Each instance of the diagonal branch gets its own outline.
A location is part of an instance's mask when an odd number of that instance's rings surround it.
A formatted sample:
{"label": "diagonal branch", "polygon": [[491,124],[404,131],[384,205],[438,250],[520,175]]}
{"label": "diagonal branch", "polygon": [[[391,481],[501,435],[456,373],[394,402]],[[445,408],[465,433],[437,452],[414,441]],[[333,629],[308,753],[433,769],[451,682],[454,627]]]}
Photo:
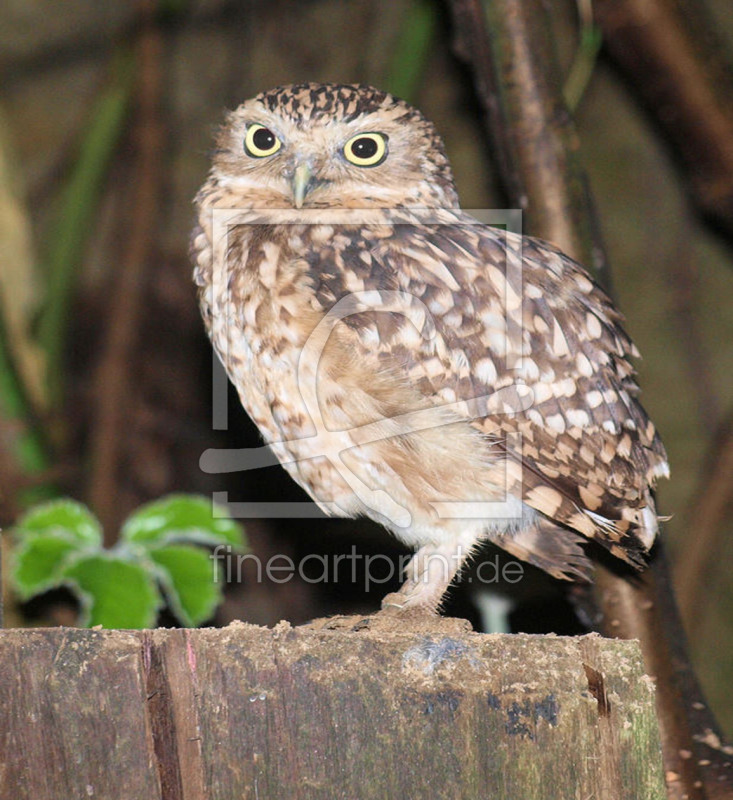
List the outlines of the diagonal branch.
{"label": "diagonal branch", "polygon": [[[458,50],[472,66],[491,137],[511,200],[526,209],[529,232],[557,243],[569,255],[600,270],[600,278],[608,286],[607,260],[594,217],[593,205],[579,161],[577,135],[563,102],[546,9],[541,0],[451,0]],[[656,546],[654,561],[639,580],[625,580],[599,565],[596,576],[604,632],[612,637],[640,639],[647,670],[658,679],[657,703],[670,798],[733,798],[733,783],[729,755],[723,751],[716,721],[705,704],[686,651],[685,639],[670,582],[665,554],[661,545]]]}
{"label": "diagonal branch", "polygon": [[692,195],[700,210],[720,225],[729,236],[733,236],[733,62],[706,16],[704,4],[693,0],[595,0],[596,19],[603,31],[606,47],[648,107],[680,160]]}
{"label": "diagonal branch", "polygon": [[570,116],[558,87],[561,83],[549,36],[537,41],[531,30],[537,25],[532,16],[533,1],[525,10],[520,3],[509,4],[468,0],[452,0],[451,5],[455,21],[456,49],[473,67],[475,81],[495,156],[507,191],[513,203],[523,210],[526,228],[569,252],[586,255],[585,261],[608,286],[610,280],[608,265],[585,174],[577,156],[579,142]]}

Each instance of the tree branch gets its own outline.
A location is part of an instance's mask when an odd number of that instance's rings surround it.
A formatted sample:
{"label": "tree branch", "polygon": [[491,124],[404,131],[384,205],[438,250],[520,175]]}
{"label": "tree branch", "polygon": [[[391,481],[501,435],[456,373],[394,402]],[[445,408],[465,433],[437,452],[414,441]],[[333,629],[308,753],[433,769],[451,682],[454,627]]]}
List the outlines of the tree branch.
{"label": "tree branch", "polygon": [[[526,210],[529,232],[554,242],[572,257],[599,270],[600,279],[608,286],[608,263],[595,221],[593,205],[578,156],[578,142],[573,123],[563,103],[546,8],[540,0],[451,0],[458,48],[474,69],[479,98],[484,108],[493,149],[500,154],[499,162],[511,200]],[[705,705],[685,648],[685,639],[671,586],[665,554],[659,543],[653,561],[640,580],[625,579],[598,565],[596,578],[605,634],[621,638],[639,637],[648,671],[658,679],[657,703],[670,798],[733,798],[733,778],[727,753],[708,744],[721,741],[715,719]]]}
{"label": "tree branch", "polygon": [[593,211],[586,177],[577,156],[579,142],[571,119],[558,88],[561,83],[550,36],[536,42],[530,32],[534,24],[531,9],[535,4],[480,2],[476,0],[452,0],[451,5],[455,21],[456,48],[462,57],[472,64],[477,89],[492,142],[492,154],[497,161],[507,191],[513,203],[523,210],[525,227],[572,253],[583,253],[586,257],[585,263],[595,271],[607,285],[610,281],[607,260],[598,224]]}
{"label": "tree branch", "polygon": [[687,0],[595,0],[596,20],[603,30],[606,46],[621,70],[625,73],[649,109],[680,159],[692,195],[700,210],[722,227],[729,236],[733,234],[733,63],[705,14],[704,4]]}

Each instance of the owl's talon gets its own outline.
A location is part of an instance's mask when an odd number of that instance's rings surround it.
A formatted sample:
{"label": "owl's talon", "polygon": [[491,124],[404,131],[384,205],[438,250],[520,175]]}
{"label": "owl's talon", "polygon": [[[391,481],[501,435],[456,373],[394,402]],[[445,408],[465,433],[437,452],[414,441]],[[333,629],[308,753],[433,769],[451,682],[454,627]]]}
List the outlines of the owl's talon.
{"label": "owl's talon", "polygon": [[407,602],[404,596],[397,593],[390,593],[384,597],[381,603],[381,611],[392,612],[403,610],[407,606]]}

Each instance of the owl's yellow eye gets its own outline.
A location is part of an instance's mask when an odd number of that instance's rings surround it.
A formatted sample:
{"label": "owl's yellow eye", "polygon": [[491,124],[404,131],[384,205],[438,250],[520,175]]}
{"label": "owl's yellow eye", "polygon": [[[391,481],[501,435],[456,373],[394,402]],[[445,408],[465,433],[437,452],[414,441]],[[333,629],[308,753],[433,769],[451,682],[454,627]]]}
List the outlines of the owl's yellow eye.
{"label": "owl's yellow eye", "polygon": [[260,124],[254,123],[247,128],[244,143],[245,152],[250,156],[258,158],[270,156],[277,152],[283,144],[271,130]]}
{"label": "owl's yellow eye", "polygon": [[387,145],[388,137],[382,133],[371,132],[358,134],[348,141],[343,149],[343,154],[346,160],[355,165],[363,167],[373,167],[382,163],[386,158],[388,151]]}

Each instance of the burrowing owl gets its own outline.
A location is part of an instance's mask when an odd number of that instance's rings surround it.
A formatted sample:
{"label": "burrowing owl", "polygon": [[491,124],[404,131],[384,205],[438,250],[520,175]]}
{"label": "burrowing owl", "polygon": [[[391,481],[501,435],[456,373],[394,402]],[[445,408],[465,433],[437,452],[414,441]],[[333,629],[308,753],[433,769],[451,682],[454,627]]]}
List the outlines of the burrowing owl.
{"label": "burrowing owl", "polygon": [[548,243],[481,224],[460,209],[449,163],[436,128],[417,110],[389,94],[365,86],[304,84],[264,92],[232,112],[218,135],[210,175],[196,198],[199,221],[191,242],[203,316],[214,345],[246,409],[288,472],[329,514],[375,518],[417,550],[400,593],[384,599],[389,606],[436,608],[465,557],[486,538],[559,578],[587,577],[590,565],[582,544],[594,539],[624,561],[640,566],[658,531],[658,521],[652,491],[657,478],[669,474],[663,445],[640,403],[629,356],[638,355],[611,301],[579,265]]}

